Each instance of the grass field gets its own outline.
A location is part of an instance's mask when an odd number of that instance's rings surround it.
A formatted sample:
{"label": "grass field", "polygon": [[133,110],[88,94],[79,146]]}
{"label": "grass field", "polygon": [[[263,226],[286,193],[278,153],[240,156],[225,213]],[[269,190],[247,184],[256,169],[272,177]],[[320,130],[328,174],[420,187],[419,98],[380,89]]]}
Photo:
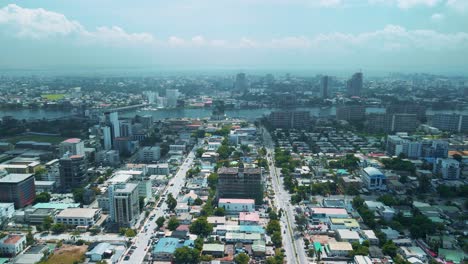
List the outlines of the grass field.
{"label": "grass field", "polygon": [[56,251],[54,253],[47,261],[40,263],[49,264],[71,264],[75,262],[75,261],[79,262],[83,257],[87,249],[87,246],[83,245],[84,246],[69,246],[65,245]]}
{"label": "grass field", "polygon": [[28,141],[47,142],[53,144],[57,144],[61,142],[67,138],[56,136],[51,136],[31,135],[20,135],[22,136],[18,136],[6,138],[1,140],[2,141],[10,142],[10,143],[14,144],[19,141]]}
{"label": "grass field", "polygon": [[63,99],[65,96],[65,94],[43,94],[42,97],[48,100],[54,101]]}

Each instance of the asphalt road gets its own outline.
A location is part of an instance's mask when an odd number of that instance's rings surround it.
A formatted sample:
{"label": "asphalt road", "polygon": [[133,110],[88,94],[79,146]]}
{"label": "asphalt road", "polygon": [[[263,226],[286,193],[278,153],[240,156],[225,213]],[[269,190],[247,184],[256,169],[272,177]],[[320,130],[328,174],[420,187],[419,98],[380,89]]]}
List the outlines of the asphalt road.
{"label": "asphalt road", "polygon": [[[150,221],[148,216],[148,218],[134,240],[132,246],[136,246],[136,248],[128,260],[121,259],[120,263],[143,263],[145,256],[151,248],[150,244],[151,236],[155,234],[153,231],[157,227],[156,222],[157,218],[164,216],[164,212],[167,208],[167,205],[164,200],[160,207],[156,207],[149,215],[155,215],[154,219]],[[187,172],[190,168],[194,160],[195,156],[195,151],[198,146],[193,148],[186,158],[183,164],[179,168],[178,172],[176,174],[169,182],[169,184],[166,189],[163,193],[162,197],[167,197],[168,193],[172,193],[175,198],[177,197],[179,192],[183,186],[185,182],[185,176]],[[145,232],[145,228],[147,231]],[[126,253],[127,255],[128,249]]]}
{"label": "asphalt road", "polygon": [[269,134],[265,131],[264,136],[264,143],[268,153],[267,158],[268,162],[270,165],[270,175],[272,180],[272,184],[275,194],[275,202],[278,208],[282,208],[284,212],[281,221],[282,229],[286,231],[282,233],[283,239],[283,246],[285,250],[287,263],[296,264],[300,264],[309,263],[308,259],[305,253],[302,237],[294,235],[295,225],[293,207],[290,203],[290,194],[284,190],[282,178],[280,176],[280,170],[274,166],[274,145]]}

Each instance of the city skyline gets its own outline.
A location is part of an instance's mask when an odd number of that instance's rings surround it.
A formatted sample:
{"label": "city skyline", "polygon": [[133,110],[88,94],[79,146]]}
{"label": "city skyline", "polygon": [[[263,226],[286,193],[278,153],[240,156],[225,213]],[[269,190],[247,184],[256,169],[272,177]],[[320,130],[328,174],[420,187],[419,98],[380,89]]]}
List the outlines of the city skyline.
{"label": "city skyline", "polygon": [[353,71],[360,69],[367,72],[426,72],[448,74],[463,74],[468,70],[468,66],[463,59],[468,55],[468,34],[464,26],[468,16],[468,1],[452,0],[382,0],[356,1],[327,0],[307,1],[297,0],[207,1],[173,1],[169,3],[142,1],[138,6],[123,3],[72,1],[65,4],[58,1],[25,1],[15,4],[0,1],[0,39],[5,52],[0,68],[7,69],[49,69],[158,67],[156,69],[231,69],[235,70],[252,69],[316,70]]}

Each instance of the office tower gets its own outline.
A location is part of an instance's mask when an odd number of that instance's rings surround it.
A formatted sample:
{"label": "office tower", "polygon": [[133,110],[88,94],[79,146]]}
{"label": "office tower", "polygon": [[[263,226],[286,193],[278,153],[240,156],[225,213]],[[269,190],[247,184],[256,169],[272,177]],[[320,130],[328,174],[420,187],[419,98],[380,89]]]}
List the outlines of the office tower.
{"label": "office tower", "polygon": [[109,209],[111,222],[116,223],[120,226],[125,227],[130,227],[134,225],[138,219],[140,211],[139,204],[139,193],[138,184],[132,183],[120,183],[109,186],[108,190],[109,204]]}
{"label": "office tower", "polygon": [[112,149],[112,139],[111,128],[108,126],[104,126],[106,127],[102,127],[103,136],[104,144],[104,148],[105,150],[109,150]]}
{"label": "office tower", "polygon": [[223,167],[218,170],[219,179],[218,180],[217,194],[218,198],[226,198],[249,199],[255,199],[256,204],[262,204],[263,195],[262,174],[260,168],[244,168],[242,164],[239,168],[227,167]]}
{"label": "office tower", "polygon": [[148,147],[144,147],[139,150],[139,161],[145,163],[152,163],[157,161],[160,159],[160,155],[161,151],[159,146],[146,146]]}
{"label": "office tower", "polygon": [[360,72],[353,74],[353,76],[347,82],[347,95],[351,97],[352,96],[360,96],[363,84],[363,74]]}
{"label": "office tower", "polygon": [[460,164],[457,160],[453,159],[445,158],[437,158],[433,168],[433,172],[436,176],[439,175],[444,179],[451,180],[459,179],[461,171]]}
{"label": "office tower", "polygon": [[87,166],[85,156],[81,155],[73,155],[69,156],[64,156],[59,160],[60,180],[63,189],[70,189],[79,187],[87,183],[88,179],[87,174]]}
{"label": "office tower", "polygon": [[166,98],[167,102],[166,105],[168,108],[174,108],[177,106],[178,96],[179,98],[179,93],[178,89],[166,89]]}
{"label": "office tower", "polygon": [[0,179],[0,202],[5,203],[14,203],[16,209],[24,207],[33,203],[35,198],[35,180],[33,174],[9,174]]}
{"label": "office tower", "polygon": [[85,155],[84,150],[84,142],[80,140],[82,139],[76,138],[71,138],[64,141],[59,144],[59,149],[60,157],[61,157],[67,153],[71,155]]}
{"label": "office tower", "polygon": [[300,129],[309,127],[311,123],[310,112],[308,111],[272,111],[269,116],[269,121],[274,128],[286,128],[284,129],[293,128]]}
{"label": "office tower", "polygon": [[329,97],[329,76],[323,76],[321,79],[320,93],[320,97],[323,99],[325,99]]}
{"label": "office tower", "polygon": [[132,128],[132,124],[131,120],[121,120],[120,125],[120,136],[123,137],[131,137],[133,134]]}
{"label": "office tower", "polygon": [[236,78],[234,86],[234,90],[240,92],[245,92],[247,89],[248,88],[247,81],[245,73],[238,73],[236,76]]}
{"label": "office tower", "polygon": [[111,128],[111,131],[112,139],[115,139],[116,137],[120,137],[120,125],[118,116],[118,112],[106,112],[105,115],[105,121],[107,125]]}
{"label": "office tower", "polygon": [[365,106],[361,105],[347,105],[345,106],[341,106],[337,107],[336,114],[337,121],[338,120],[344,120],[349,122],[358,121],[363,121],[365,118]]}

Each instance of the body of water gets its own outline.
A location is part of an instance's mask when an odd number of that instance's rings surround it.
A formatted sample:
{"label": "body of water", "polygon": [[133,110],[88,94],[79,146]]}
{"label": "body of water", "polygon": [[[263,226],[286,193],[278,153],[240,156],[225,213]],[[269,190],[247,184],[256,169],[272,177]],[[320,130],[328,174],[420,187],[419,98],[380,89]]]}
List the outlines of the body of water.
{"label": "body of water", "polygon": [[[134,110],[120,113],[120,116],[125,117],[132,117],[136,115],[152,115],[156,121],[157,120],[168,118],[206,118],[211,116],[211,109],[203,108],[197,108],[193,109],[159,109],[155,111],[139,110]],[[72,115],[71,111],[59,110],[33,109],[15,109],[13,110],[0,110],[0,117],[7,116],[11,116],[17,119],[24,119],[28,120],[35,119],[51,119]],[[252,120],[269,114],[272,111],[280,111],[283,109],[269,108],[263,108],[261,109],[240,109],[226,110],[225,112],[227,117],[234,118],[240,118]],[[336,114],[336,108],[334,107],[323,108],[319,107],[306,107],[302,108],[297,108],[297,110],[303,110],[310,111],[312,116],[320,116],[324,117],[334,115]],[[468,114],[467,110],[460,111],[444,110],[438,110],[436,111],[428,109],[426,114],[430,115],[437,113],[459,113]],[[367,113],[385,113],[385,108],[370,107],[365,109]]]}

